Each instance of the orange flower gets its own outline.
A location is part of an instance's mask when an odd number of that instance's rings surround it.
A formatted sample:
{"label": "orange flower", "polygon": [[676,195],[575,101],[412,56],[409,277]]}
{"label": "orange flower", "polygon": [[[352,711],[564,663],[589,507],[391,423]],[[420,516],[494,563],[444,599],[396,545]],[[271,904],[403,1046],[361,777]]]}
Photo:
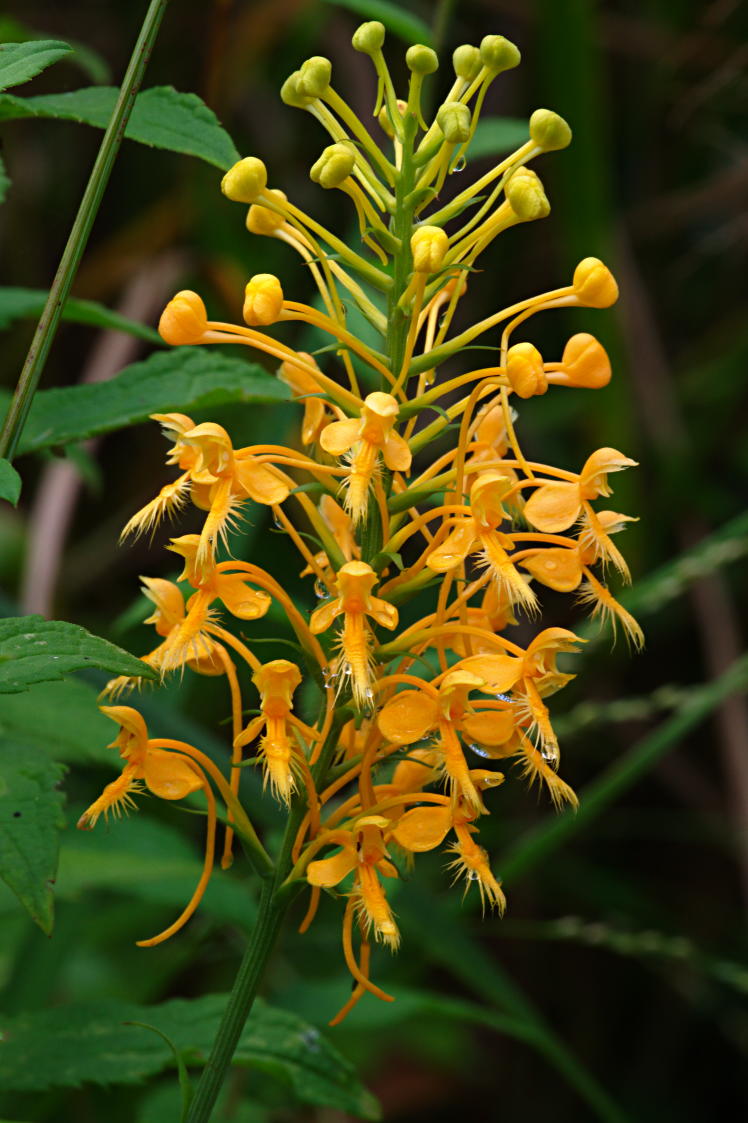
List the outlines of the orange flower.
{"label": "orange flower", "polygon": [[251,678],[260,695],[262,713],[251,721],[235,741],[235,748],[240,749],[254,740],[264,728],[260,751],[264,772],[264,785],[269,781],[272,794],[288,805],[297,786],[295,772],[298,768],[299,747],[292,743],[291,726],[306,729],[292,713],[292,695],[302,678],[298,666],[285,659],[276,659],[261,666]]}
{"label": "orange flower", "polygon": [[502,500],[511,487],[511,479],[497,471],[485,471],[478,476],[470,490],[470,515],[459,516],[456,525],[442,542],[431,550],[426,559],[427,566],[436,573],[444,573],[452,571],[465,561],[470,554],[478,553],[483,563],[488,566],[501,593],[512,604],[520,605],[530,612],[537,611],[537,600],[527,581],[520,575],[508,557],[507,550],[512,548],[513,540],[498,529],[507,516]]}
{"label": "orange flower", "polygon": [[571,527],[579,518],[583,512],[590,513],[589,501],[600,496],[608,496],[613,493],[608,483],[608,474],[636,465],[634,461],[612,448],[600,448],[588,458],[576,482],[551,481],[540,484],[525,504],[524,512],[527,520],[532,526],[546,533],[558,533]]}
{"label": "orange flower", "polygon": [[101,712],[121,727],[110,747],[117,748],[126,764],[120,777],[105,787],[102,793],[78,820],[78,829],[92,829],[103,813],[105,819],[110,812],[117,816],[134,806],[132,795],[142,790],[142,783],[157,797],[171,801],[180,800],[202,788],[208,802],[208,825],[203,872],[194,894],[178,919],[156,937],[138,942],[140,946],[149,946],[162,942],[181,928],[195,911],[207,886],[213,865],[216,823],[215,801],[211,788],[201,767],[187,755],[153,746],[145,722],[139,712],[128,706],[101,707]]}
{"label": "orange flower", "polygon": [[372,637],[366,617],[371,617],[380,625],[392,631],[398,624],[398,613],[396,608],[371,592],[377,580],[375,572],[367,563],[360,561],[349,561],[338,572],[336,580],[339,596],[316,609],[310,618],[310,629],[313,634],[319,634],[328,630],[339,616],[343,615],[343,626],[340,637],[341,652],[338,669],[340,690],[345,679],[350,679],[353,698],[359,709],[369,705],[373,699],[372,688],[371,649]]}
{"label": "orange flower", "polygon": [[368,395],[362,405],[360,417],[330,423],[321,431],[320,444],[325,451],[338,457],[348,454],[350,470],[345,482],[345,506],[356,525],[363,519],[367,509],[369,488],[377,468],[380,455],[388,468],[394,471],[406,471],[410,468],[412,457],[408,443],[393,429],[399,410],[397,400],[389,393],[375,392]]}
{"label": "orange flower", "polygon": [[198,567],[206,573],[213,564],[218,542],[225,539],[240,507],[249,498],[265,506],[281,503],[288,497],[289,488],[277,471],[259,462],[246,450],[234,451],[229,435],[220,425],[209,423],[196,426],[188,416],[180,414],[154,414],[152,418],[161,422],[167,435],[173,438],[175,442],[167,461],[183,469],[182,476],[162,489],[158,496],[133,516],[122,532],[122,537],[154,528],[165,514],[181,506],[188,491],[194,504],[209,512],[201,533],[196,562]]}
{"label": "orange flower", "polygon": [[384,833],[391,828],[390,820],[381,816],[363,816],[354,822],[350,828],[331,831],[327,839],[329,843],[341,846],[340,850],[331,857],[310,862],[306,870],[307,881],[313,886],[325,888],[336,886],[351,873],[355,872],[352,896],[366,933],[373,929],[376,939],[386,944],[394,951],[398,947],[400,935],[378,875],[396,879],[397,871],[388,858]]}

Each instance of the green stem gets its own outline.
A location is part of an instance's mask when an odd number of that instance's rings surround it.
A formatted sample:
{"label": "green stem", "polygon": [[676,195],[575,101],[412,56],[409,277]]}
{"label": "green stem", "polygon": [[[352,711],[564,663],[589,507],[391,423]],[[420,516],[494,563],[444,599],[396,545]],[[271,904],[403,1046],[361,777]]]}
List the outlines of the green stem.
{"label": "green stem", "polygon": [[[274,875],[263,882],[255,927],[241,963],[209,1057],[198,1083],[185,1123],[208,1123],[246,1021],[250,1013],[268,962],[293,895],[280,890],[291,868],[291,853],[297,832],[307,808],[306,801],[301,797],[295,801],[287,823]],[[345,707],[339,707],[326,741],[312,772],[317,790],[322,790],[337,741],[339,730],[349,715]]]}
{"label": "green stem", "polygon": [[126,72],[112,116],[103,138],[99,151],[20,376],[0,437],[0,458],[12,459],[48,356],[58,325],[113,167],[137,93],[142,81],[168,0],[151,0]]}
{"label": "green stem", "polygon": [[270,954],[275,944],[289,901],[278,901],[275,896],[275,881],[265,881],[262,889],[257,920],[238,972],[208,1060],[202,1074],[191,1103],[185,1123],[207,1123],[211,1114],[247,1018],[250,1012]]}

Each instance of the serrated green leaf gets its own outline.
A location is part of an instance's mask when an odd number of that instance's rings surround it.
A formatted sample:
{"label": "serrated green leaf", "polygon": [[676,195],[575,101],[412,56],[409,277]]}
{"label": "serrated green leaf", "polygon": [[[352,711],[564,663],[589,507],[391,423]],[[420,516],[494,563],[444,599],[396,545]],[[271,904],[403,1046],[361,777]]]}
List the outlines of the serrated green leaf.
{"label": "serrated green leaf", "polygon": [[0,619],[0,694],[20,692],[37,683],[58,680],[73,671],[94,667],[106,670],[113,674],[134,675],[151,679],[156,677],[155,672],[140,660],[107,641],[88,632],[84,628],[65,621],[50,621],[36,615]]}
{"label": "serrated green leaf", "polygon": [[468,159],[474,159],[502,155],[513,151],[529,140],[528,120],[510,118],[486,117],[479,120],[467,152]]}
{"label": "serrated green leaf", "polygon": [[[113,1001],[90,1002],[0,1019],[3,1048],[0,1052],[0,1086],[7,1090],[39,1091],[52,1087],[76,1087],[88,1082],[103,1084],[134,1084],[173,1065],[171,1049],[147,1030],[123,1022],[146,1021],[168,1036],[190,1065],[204,1064],[228,997],[223,995],[209,995],[196,1000],[175,1000],[151,1007]],[[258,1068],[283,1080],[301,1102],[335,1108],[365,1119],[379,1119],[377,1102],[359,1083],[351,1064],[308,1022],[257,1000],[240,1038],[234,1059],[236,1065]]]}
{"label": "serrated green leaf", "polygon": [[[180,92],[169,86],[151,88],[137,95],[124,137],[147,145],[197,157],[223,170],[229,167],[240,158],[232,141],[214,114],[196,94]],[[119,90],[114,87],[95,86],[64,93],[22,98],[6,95],[0,96],[0,121],[32,117],[70,120],[100,128],[106,128],[112,115]]]}
{"label": "serrated green leaf", "polygon": [[8,460],[0,459],[0,500],[4,500],[16,506],[20,495],[22,483],[20,476],[13,466]]}
{"label": "serrated green leaf", "polygon": [[4,200],[11,182],[6,172],[4,162],[0,156],[0,202],[1,204]]}
{"label": "serrated green leaf", "polygon": [[61,58],[70,53],[72,49],[67,43],[56,40],[37,40],[28,42],[0,44],[0,91],[24,83]]}
{"label": "serrated green leaf", "polygon": [[[289,388],[257,365],[207,350],[184,347],[154,354],[146,360],[127,367],[114,378],[106,382],[42,391],[36,394],[19,446],[19,454],[67,444],[147,420],[152,413],[202,410],[229,403],[267,403],[291,400]],[[0,401],[0,415],[5,411]]]}
{"label": "serrated green leaf", "polygon": [[387,29],[408,43],[421,43],[431,47],[433,39],[432,28],[417,16],[388,0],[326,0],[326,2],[351,11],[359,15],[366,20],[377,20],[384,24]]}
{"label": "serrated green leaf", "polygon": [[[155,329],[147,325],[139,323],[117,313],[94,301],[71,298],[66,302],[62,314],[63,319],[73,322],[108,330],[120,331],[151,343],[163,345],[163,341]],[[12,287],[0,287],[0,331],[20,319],[31,318],[37,319],[43,311],[48,295],[47,291]]]}
{"label": "serrated green leaf", "polygon": [[64,824],[62,816],[63,795],[56,787],[64,772],[63,766],[52,762],[45,751],[4,738],[0,746],[0,875],[35,921],[49,935],[53,925],[53,907],[52,882],[56,874],[59,845],[59,832]]}

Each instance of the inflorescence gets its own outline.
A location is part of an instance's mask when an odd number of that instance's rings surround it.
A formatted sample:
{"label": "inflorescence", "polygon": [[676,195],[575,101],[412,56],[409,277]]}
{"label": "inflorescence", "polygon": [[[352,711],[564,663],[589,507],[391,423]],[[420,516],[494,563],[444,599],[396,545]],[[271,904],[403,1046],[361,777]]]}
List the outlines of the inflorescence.
{"label": "inflorescence", "polygon": [[[282,101],[310,113],[332,137],[310,172],[315,184],[347,194],[355,209],[363,246],[355,250],[268,185],[265,165],[255,157],[243,158],[222,179],[223,194],[247,207],[247,230],[288,244],[305,262],[320,296],[316,307],[287,298],[276,275],[258,274],[246,283],[242,325],[209,320],[203,300],[191,290],[177,293],[161,315],[160,334],[172,345],[242,344],[271,357],[303,411],[299,447],[261,444],[235,449],[225,428],[177,413],[156,416],[172,446],[168,460],[177,474],[128,524],[123,534],[143,534],[190,502],[206,513],[201,532],[172,539],[169,549],[182,558],[189,597],[173,581],[143,578],[159,643],[143,660],[162,675],[183,670],[226,677],[231,702],[233,746],[227,780],[211,759],[187,742],[150,737],[142,716],[128,705],[102,707],[120,727],[115,741],[126,767],[79,820],[82,828],[129,808],[143,788],[168,801],[204,791],[208,816],[204,872],[191,902],[172,925],[143,945],[157,944],[180,929],[197,907],[213,867],[219,796],[227,821],[221,864],[230,865],[235,831],[263,874],[273,867],[239,798],[240,769],[250,758],[262,766],[265,783],[296,827],[285,886],[312,890],[302,931],[313,921],[322,889],[338,890],[343,900],[343,950],[355,987],[337,1022],[366,991],[390,999],[368,976],[372,939],[396,949],[401,935],[384,885],[416,854],[446,845],[453,879],[476,885],[483,903],[503,912],[505,895],[477,838],[489,791],[505,779],[495,767],[473,767],[474,760],[518,762],[522,777],[545,785],[555,806],[576,805],[574,790],[559,776],[559,747],[545,700],[574,677],[558,669],[557,658],[583,641],[567,628],[540,625],[542,588],[570,593],[640,646],[643,633],[607,586],[606,569],[627,582],[629,569],[614,539],[630,517],[594,505],[611,494],[609,476],[635,463],[614,448],[598,448],[573,472],[526,459],[518,440],[512,401],[546,394],[550,386],[602,388],[612,374],[605,350],[591,334],[571,337],[560,360],[547,362],[532,343],[512,340],[529,318],[546,309],[612,306],[619,293],[609,269],[595,257],[580,261],[569,284],[511,304],[455,334],[454,313],[468,302],[476,260],[500,232],[550,213],[542,182],[528,166],[537,156],[569,145],[571,131],[561,116],[542,108],[531,114],[528,141],[448,201],[440,200],[448,175],[463,166],[489,84],[520,61],[518,49],[500,35],[454,51],[454,84],[429,124],[422,118],[421,85],[439,66],[435,52],[419,44],[406,52],[410,81],[406,100],[398,99],[383,55],[384,27],[371,21],[355,31],[353,47],[371,59],[379,82],[374,114],[384,139],[380,145],[331,84],[330,61],[311,57],[282,85]],[[263,566],[231,557],[228,539],[248,500],[272,509],[275,523],[292,541],[320,603],[310,614]],[[273,602],[284,612],[304,657],[265,662],[224,623],[226,614],[245,623],[264,617]],[[328,369],[267,331],[290,321],[319,328],[331,341],[318,355]],[[320,700],[316,720],[304,722],[294,710],[294,695],[304,679]],[[465,371],[468,344],[489,341],[493,365]],[[376,349],[352,332],[346,305],[355,305],[371,327]],[[521,618],[538,626],[527,647],[509,637]],[[119,678],[106,687],[111,702],[138,682]],[[260,704],[246,724],[243,707],[249,684]],[[430,594],[430,611],[414,621],[410,604]]]}

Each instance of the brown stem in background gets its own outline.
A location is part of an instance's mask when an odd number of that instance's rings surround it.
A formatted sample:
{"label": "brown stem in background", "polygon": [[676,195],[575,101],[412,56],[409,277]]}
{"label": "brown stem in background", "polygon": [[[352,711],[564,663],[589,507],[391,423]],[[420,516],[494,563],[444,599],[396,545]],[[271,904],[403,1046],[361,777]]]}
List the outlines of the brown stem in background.
{"label": "brown stem in background", "polygon": [[[82,483],[80,472],[70,460],[53,460],[43,471],[30,514],[27,549],[22,577],[20,600],[24,612],[51,616],[63,553]],[[184,269],[182,259],[170,253],[149,262],[135,275],[127,287],[117,311],[131,319],[146,322],[154,320]],[[142,342],[131,336],[118,332],[105,332],[100,335],[92,349],[80,381],[88,384],[109,380],[136,358]],[[98,447],[101,438],[94,438],[83,443],[84,450],[91,455]]]}

